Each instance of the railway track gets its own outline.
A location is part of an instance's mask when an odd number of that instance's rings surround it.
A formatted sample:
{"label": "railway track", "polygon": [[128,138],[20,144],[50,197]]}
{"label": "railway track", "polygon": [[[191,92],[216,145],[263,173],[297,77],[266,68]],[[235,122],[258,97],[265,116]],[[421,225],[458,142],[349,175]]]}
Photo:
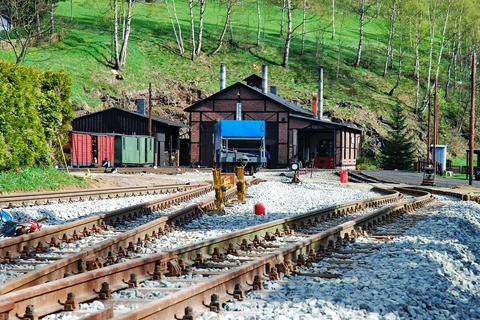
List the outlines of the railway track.
{"label": "railway track", "polygon": [[[242,283],[244,287],[246,281],[253,285],[250,289],[259,289],[264,273],[273,278],[275,274],[288,272],[289,266],[288,260],[300,263],[312,254],[329,252],[342,245],[342,239],[353,238],[359,230],[368,229],[381,222],[425,204],[432,199],[428,192],[401,189],[402,193],[407,193],[411,197],[405,198],[397,191],[378,189],[385,195],[362,201],[357,201],[313,211],[303,215],[274,221],[237,231],[227,235],[137,259],[68,277],[39,286],[6,294],[0,300],[0,317],[11,319],[33,319],[57,312],[69,312],[69,316],[84,319],[173,319],[175,315],[181,318],[187,306],[197,306],[204,301],[213,311],[226,299],[228,291],[238,298],[244,292],[235,285]],[[326,229],[322,222],[380,205],[387,206]],[[84,311],[77,309],[80,303],[98,300],[104,301],[105,307],[102,311]],[[216,293],[219,300],[214,296],[212,301],[206,299]],[[190,319],[188,310],[184,319]],[[169,277],[160,281],[163,274]],[[123,312],[118,307],[124,305]]]}
{"label": "railway track", "polygon": [[[175,174],[179,173],[178,168],[183,172],[192,172],[194,171],[211,172],[211,168],[202,168],[180,167],[156,167],[158,168],[150,167],[116,167],[117,173],[124,174]],[[79,172],[81,173],[89,171],[93,173],[104,173],[104,168],[70,168],[68,172]]]}
{"label": "railway track", "polygon": [[183,191],[197,186],[198,185],[180,184],[171,184],[169,185],[141,186],[135,187],[104,188],[100,189],[76,190],[47,192],[21,193],[0,195],[0,207],[10,208],[14,207],[47,204],[58,202],[75,201],[102,199],[116,197],[121,197],[142,195],[149,194],[160,194]]}

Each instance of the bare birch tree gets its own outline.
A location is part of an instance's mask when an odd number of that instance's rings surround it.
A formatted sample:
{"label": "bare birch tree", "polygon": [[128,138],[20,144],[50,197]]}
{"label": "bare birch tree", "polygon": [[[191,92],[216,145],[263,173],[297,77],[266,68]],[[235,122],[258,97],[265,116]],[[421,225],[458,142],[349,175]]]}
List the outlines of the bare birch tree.
{"label": "bare birch tree", "polygon": [[358,10],[359,20],[359,40],[357,49],[356,58],[354,63],[354,67],[359,67],[361,62],[361,57],[363,46],[364,30],[365,22],[366,4],[366,0],[359,0],[359,6]]}
{"label": "bare birch tree", "polygon": [[219,39],[219,43],[217,47],[213,52],[212,55],[213,55],[219,52],[223,45],[225,35],[230,24],[231,15],[233,3],[232,0],[227,0],[227,10],[225,22],[224,27],[221,34]]}
{"label": "bare birch tree", "polygon": [[335,0],[332,0],[332,30],[331,39],[334,39],[335,37],[336,30],[335,29]]}
{"label": "bare birch tree", "polygon": [[191,33],[191,37],[192,49],[191,60],[194,61],[196,56],[196,51],[195,32],[194,18],[193,11],[193,0],[189,0],[189,11],[190,19]]}
{"label": "bare birch tree", "polygon": [[287,14],[287,32],[284,49],[283,59],[282,66],[288,69],[291,42],[292,34],[292,0],[286,0]]}
{"label": "bare birch tree", "polygon": [[257,47],[260,46],[261,27],[261,17],[260,4],[260,0],[256,0],[257,18],[257,30],[256,41],[256,45]]}
{"label": "bare birch tree", "polygon": [[392,88],[388,94],[389,96],[393,96],[395,90],[399,87],[401,79],[402,72],[403,52],[403,27],[401,23],[400,22],[399,31],[399,43],[398,68],[397,79],[395,84]]}
{"label": "bare birch tree", "polygon": [[305,47],[305,35],[306,19],[307,1],[308,0],[303,0],[303,10],[302,21],[301,40],[301,55],[305,54],[304,53]]}
{"label": "bare birch tree", "polygon": [[198,42],[196,53],[197,56],[200,55],[201,50],[202,46],[203,32],[203,23],[204,15],[206,7],[206,0],[199,0],[200,7],[199,20]]}
{"label": "bare birch tree", "polygon": [[393,59],[393,38],[395,31],[395,24],[397,13],[397,0],[393,0],[392,6],[390,11],[389,26],[389,31],[387,49],[384,67],[383,72],[383,77],[385,78],[387,74],[389,64],[391,64]]}
{"label": "bare birch tree", "polygon": [[135,0],[127,0],[126,12],[123,4],[123,0],[121,0],[121,6],[120,10],[121,16],[120,18],[122,23],[122,31],[121,38],[119,38],[119,15],[118,0],[113,0],[114,14],[114,33],[113,37],[114,45],[114,68],[117,70],[121,70],[125,67],[126,63],[128,49],[128,45],[131,29],[132,13],[133,5]]}
{"label": "bare birch tree", "polygon": [[[181,28],[176,11],[175,0],[172,0],[172,4],[174,15],[172,18],[172,14],[169,7],[168,0],[164,0],[165,2],[166,7],[169,19],[171,23],[175,38],[176,38],[177,46],[178,46],[180,55],[183,55],[185,52],[182,34]],[[172,19],[175,18],[176,22]],[[177,29],[178,26],[178,31]]]}
{"label": "bare birch tree", "polygon": [[280,35],[284,36],[283,35],[284,31],[284,22],[285,18],[286,2],[288,0],[282,0],[281,15],[280,31]]}

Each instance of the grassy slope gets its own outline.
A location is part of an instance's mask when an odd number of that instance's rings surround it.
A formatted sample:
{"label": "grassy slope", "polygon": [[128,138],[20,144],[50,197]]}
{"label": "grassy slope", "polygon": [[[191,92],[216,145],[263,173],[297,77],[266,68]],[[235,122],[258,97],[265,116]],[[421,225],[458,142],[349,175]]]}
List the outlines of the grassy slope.
{"label": "grassy slope", "polygon": [[[100,97],[105,94],[118,95],[125,91],[145,90],[150,80],[156,89],[166,92],[173,92],[178,84],[188,84],[209,92],[214,92],[218,85],[218,67],[221,62],[227,63],[227,85],[240,80],[254,72],[260,72],[261,64],[266,62],[270,64],[270,80],[278,86],[281,95],[294,99],[306,101],[316,89],[316,67],[320,64],[325,66],[325,84],[326,108],[342,118],[368,124],[381,134],[385,134],[386,126],[377,120],[381,117],[389,118],[391,106],[399,102],[412,109],[415,97],[415,84],[411,78],[413,59],[409,50],[404,64],[408,78],[404,78],[394,97],[386,96],[396,80],[396,70],[391,70],[386,80],[381,77],[384,59],[388,28],[386,20],[374,19],[367,25],[362,68],[352,68],[358,40],[358,21],[356,16],[339,12],[336,18],[337,36],[333,41],[330,36],[330,21],[329,8],[325,8],[325,14],[312,20],[307,26],[306,53],[300,57],[300,27],[296,32],[293,42],[289,70],[280,67],[283,42],[279,35],[280,8],[270,5],[262,5],[262,17],[265,23],[262,30],[262,47],[257,49],[254,45],[256,34],[256,18],[254,1],[235,6],[233,13],[234,39],[240,42],[240,46],[230,46],[214,57],[203,54],[195,62],[189,61],[189,52],[183,57],[177,56],[175,41],[164,5],[138,3],[135,8],[127,67],[124,72],[125,80],[118,81],[107,62],[110,57],[111,31],[111,10],[107,1],[79,0],[74,2],[74,21],[70,22],[70,2],[62,2],[57,9],[57,16],[67,28],[64,39],[60,42],[31,50],[26,63],[45,69],[64,69],[73,76],[74,101],[92,110],[100,107]],[[225,19],[225,9],[215,1],[209,1],[206,10],[203,52],[211,52],[215,47]],[[190,47],[188,11],[186,1],[176,1],[187,51]],[[418,139],[422,131],[412,116],[412,132]],[[301,21],[301,10],[294,10],[294,27]],[[12,59],[8,51],[0,51],[0,58]],[[337,107],[341,101],[352,102],[352,107]],[[320,33],[312,31],[319,25],[326,30]],[[443,129],[443,136],[451,132],[447,124]],[[408,45],[408,30],[405,31],[405,45]],[[318,49],[316,43],[317,36],[321,40]],[[423,51],[423,57],[428,57],[427,52]]]}
{"label": "grassy slope", "polygon": [[14,171],[4,172],[0,172],[0,192],[25,191],[50,190],[57,190],[67,186],[74,186],[79,187],[85,185],[85,180],[82,179],[57,170],[53,168],[37,168],[26,168],[18,172]]}

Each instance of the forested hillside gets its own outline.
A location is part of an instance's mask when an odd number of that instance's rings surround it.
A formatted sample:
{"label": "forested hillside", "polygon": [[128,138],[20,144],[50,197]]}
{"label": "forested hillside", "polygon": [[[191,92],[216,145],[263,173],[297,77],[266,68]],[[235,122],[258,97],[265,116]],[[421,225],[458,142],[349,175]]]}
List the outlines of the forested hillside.
{"label": "forested hillside", "polygon": [[[270,64],[270,82],[278,87],[279,94],[309,106],[312,93],[317,91],[317,66],[325,66],[325,84],[326,110],[329,117],[353,121],[365,128],[364,153],[371,157],[378,153],[381,139],[390,128],[393,108],[399,104],[406,112],[410,129],[415,137],[418,150],[423,150],[426,139],[426,122],[429,85],[438,77],[441,116],[440,143],[450,143],[450,150],[462,154],[465,146],[463,135],[468,130],[470,59],[472,51],[478,47],[480,7],[478,0],[159,0],[142,1],[121,0],[36,0],[34,8],[27,8],[21,19],[9,19],[26,25],[21,32],[15,32],[15,27],[1,33],[0,58],[48,70],[65,70],[72,78],[73,102],[78,110],[94,110],[146,95],[150,81],[155,95],[154,112],[165,117],[183,119],[183,107],[218,89],[218,70],[221,62],[227,65],[227,85],[236,82],[255,72],[259,74],[262,63]],[[20,0],[6,0],[0,7],[0,14],[7,17],[17,14],[11,7]]]}

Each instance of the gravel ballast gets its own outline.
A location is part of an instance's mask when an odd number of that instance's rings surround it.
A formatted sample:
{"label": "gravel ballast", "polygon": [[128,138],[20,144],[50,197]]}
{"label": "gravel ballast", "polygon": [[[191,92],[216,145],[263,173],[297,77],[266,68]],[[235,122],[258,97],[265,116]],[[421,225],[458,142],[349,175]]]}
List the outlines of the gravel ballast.
{"label": "gravel ballast", "polygon": [[[405,235],[396,238],[368,254],[353,255],[353,269],[342,270],[342,278],[333,280],[311,277],[293,277],[277,283],[267,283],[268,291],[249,294],[248,298],[254,301],[228,303],[225,308],[228,312],[224,314],[205,313],[200,319],[204,320],[233,319],[245,320],[274,319],[446,319],[480,319],[480,266],[478,262],[480,255],[480,204],[448,201],[446,205],[418,224],[406,231]],[[373,242],[366,239],[359,239],[359,242]],[[321,271],[314,268],[308,271]]]}

